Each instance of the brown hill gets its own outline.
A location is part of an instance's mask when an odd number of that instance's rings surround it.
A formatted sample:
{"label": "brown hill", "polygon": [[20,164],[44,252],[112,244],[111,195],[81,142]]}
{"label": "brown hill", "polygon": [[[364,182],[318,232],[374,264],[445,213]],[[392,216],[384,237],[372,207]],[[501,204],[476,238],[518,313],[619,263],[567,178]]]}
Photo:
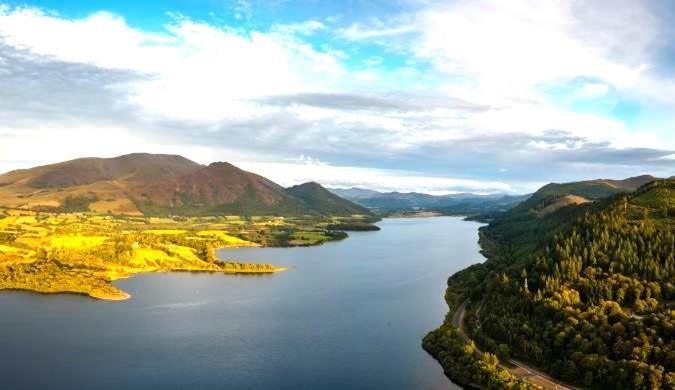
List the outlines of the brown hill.
{"label": "brown hill", "polygon": [[300,200],[287,193],[283,187],[261,176],[244,171],[228,163],[217,162],[189,174],[139,187],[135,193],[139,194],[135,199],[140,208],[147,213],[154,214],[161,213],[161,210],[171,210],[180,214],[196,214],[223,213],[243,215],[251,214],[255,215],[264,214],[295,214],[308,212]]}
{"label": "brown hill", "polygon": [[144,181],[170,177],[175,177],[193,172],[203,167],[202,166],[181,156],[169,155],[159,155],[136,153],[113,158],[84,158],[22,170],[16,170],[0,176],[0,185],[15,184],[22,184],[34,188],[60,188],[85,185],[101,181],[115,180],[136,181]]}
{"label": "brown hill", "polygon": [[179,156],[146,154],[132,154],[113,158],[85,158],[28,169],[13,171],[0,176],[0,206],[15,208],[61,212],[84,211],[106,212],[135,215],[186,215],[225,214],[248,215],[275,214],[285,215],[306,214],[345,214],[353,210],[361,211],[359,207],[343,199],[324,199],[328,203],[298,196],[266,178],[242,170],[228,163],[220,162],[204,166]]}

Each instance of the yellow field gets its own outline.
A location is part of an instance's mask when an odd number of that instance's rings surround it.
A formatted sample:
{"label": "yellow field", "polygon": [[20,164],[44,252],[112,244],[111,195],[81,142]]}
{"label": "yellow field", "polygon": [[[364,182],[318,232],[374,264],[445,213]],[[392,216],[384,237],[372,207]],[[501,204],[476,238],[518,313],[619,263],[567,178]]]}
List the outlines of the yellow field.
{"label": "yellow field", "polygon": [[39,247],[42,241],[43,240],[39,237],[27,237],[29,236],[23,237],[24,236],[17,238],[16,242],[27,245],[31,247]]}
{"label": "yellow field", "polygon": [[154,229],[152,230],[145,230],[144,232],[146,233],[160,235],[179,235],[187,233],[187,231],[186,230],[174,229],[164,229],[166,230],[158,229]]}
{"label": "yellow field", "polygon": [[12,247],[11,246],[3,245],[0,244],[0,253],[15,253],[20,251],[18,248]]}
{"label": "yellow field", "polygon": [[153,217],[148,219],[151,224],[174,223],[176,222],[170,218],[163,218]]}
{"label": "yellow field", "polygon": [[197,233],[198,236],[205,237],[214,237],[225,243],[229,246],[256,246],[256,244],[249,241],[244,240],[237,237],[234,237],[222,231],[212,230],[205,231],[201,231]]}
{"label": "yellow field", "polygon": [[165,252],[161,250],[154,249],[148,248],[141,248],[134,250],[132,258],[131,263],[138,266],[146,266],[150,263],[175,262],[180,261],[180,259],[177,259],[170,256]]}
{"label": "yellow field", "polygon": [[182,246],[174,245],[170,244],[163,247],[166,252],[171,254],[176,255],[182,259],[192,262],[197,262],[201,260],[196,256],[194,249]]}
{"label": "yellow field", "polygon": [[[48,293],[70,293],[87,294],[94,298],[116,300],[125,299],[130,296],[114,286],[113,280],[143,272],[168,271],[190,271],[232,273],[270,273],[284,270],[268,264],[250,264],[218,260],[214,252],[221,247],[313,245],[331,239],[333,233],[316,227],[333,219],[316,217],[296,217],[292,218],[268,217],[243,218],[235,216],[152,218],[141,216],[116,216],[104,214],[78,213],[51,214],[4,208],[0,210],[0,289],[20,289]],[[102,208],[114,205],[101,203]]]}
{"label": "yellow field", "polygon": [[96,247],[102,245],[108,238],[104,236],[58,236],[56,237],[50,237],[49,240],[50,247],[54,248],[71,249],[87,249]]}

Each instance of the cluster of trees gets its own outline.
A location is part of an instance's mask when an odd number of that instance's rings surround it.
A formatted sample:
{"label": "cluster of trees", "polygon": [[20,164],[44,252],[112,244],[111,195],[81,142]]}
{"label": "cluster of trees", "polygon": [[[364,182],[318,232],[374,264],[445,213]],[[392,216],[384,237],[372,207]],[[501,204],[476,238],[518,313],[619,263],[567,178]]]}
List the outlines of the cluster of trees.
{"label": "cluster of trees", "polygon": [[0,289],[14,289],[29,290],[44,293],[70,292],[95,296],[101,298],[119,297],[125,294],[111,284],[110,279],[105,276],[102,269],[94,267],[84,267],[66,263],[56,260],[42,259],[31,263],[21,262],[0,267]]}
{"label": "cluster of trees", "polygon": [[448,323],[444,323],[440,328],[429,333],[423,340],[423,347],[438,360],[443,367],[445,372],[458,383],[472,388],[487,389],[533,389],[536,387],[516,378],[506,370],[500,367],[498,357],[491,353],[479,353],[474,344],[463,339],[459,330]]}
{"label": "cluster of trees", "polygon": [[[540,245],[526,257],[488,261],[484,270],[486,279],[470,292],[474,297],[473,315],[467,319],[476,342],[486,350],[499,351],[499,344],[509,345],[509,352],[546,370],[555,376],[588,388],[628,388],[644,389],[675,388],[675,311],[672,306],[675,295],[675,237],[665,221],[652,219],[649,212],[637,213],[631,196],[621,196],[595,210],[587,212],[566,230],[546,236],[546,231],[539,234]],[[500,245],[506,253],[524,253],[513,247],[514,241],[501,241]]]}

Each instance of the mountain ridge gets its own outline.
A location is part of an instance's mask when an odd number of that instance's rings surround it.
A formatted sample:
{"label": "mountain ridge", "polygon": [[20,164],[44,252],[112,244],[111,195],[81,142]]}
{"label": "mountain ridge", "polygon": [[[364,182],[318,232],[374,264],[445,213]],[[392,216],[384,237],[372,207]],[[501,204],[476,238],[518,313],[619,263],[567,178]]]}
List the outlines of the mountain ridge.
{"label": "mountain ridge", "polygon": [[376,212],[387,214],[392,214],[422,211],[429,211],[447,215],[461,215],[482,220],[490,220],[494,214],[506,211],[527,199],[529,195],[490,194],[486,195],[467,193],[461,193],[442,195],[434,195],[416,192],[381,192],[360,188],[351,188],[347,189],[329,189],[333,192],[342,197]]}
{"label": "mountain ridge", "polygon": [[362,208],[345,199],[322,196],[317,199],[308,194],[303,197],[297,196],[287,189],[262,176],[243,170],[227,162],[214,162],[206,166],[177,155],[134,153],[111,158],[87,157],[26,169],[16,170],[0,175],[0,206],[41,211],[63,212],[80,211],[104,212],[129,215],[196,215],[219,214],[254,215],[288,215],[344,213],[355,211],[368,214],[368,210]]}

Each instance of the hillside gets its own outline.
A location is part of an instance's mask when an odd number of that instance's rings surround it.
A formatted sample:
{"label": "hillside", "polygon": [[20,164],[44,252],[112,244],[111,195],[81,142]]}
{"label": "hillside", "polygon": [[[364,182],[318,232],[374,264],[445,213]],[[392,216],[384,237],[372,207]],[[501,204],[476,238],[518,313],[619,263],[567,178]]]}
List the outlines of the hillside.
{"label": "hillside", "polygon": [[652,181],[656,180],[654,176],[645,175],[621,180],[615,180],[603,179],[584,181],[565,183],[552,183],[543,187],[533,194],[527,201],[520,205],[519,210],[532,209],[543,204],[565,196],[572,195],[592,201],[609,197],[617,194],[631,192]]}
{"label": "hillside", "polygon": [[315,196],[298,196],[266,178],[240,169],[228,163],[220,162],[204,166],[179,156],[147,154],[132,154],[113,158],[85,158],[0,174],[0,206],[26,210],[56,212],[79,212],[88,211],[126,215],[208,215],[212,214],[257,215],[344,214],[354,211],[366,215],[368,211],[348,201],[335,197],[318,187],[314,192]]}
{"label": "hillside", "polygon": [[228,163],[219,162],[211,164],[190,174],[159,182],[151,182],[135,189],[133,197],[140,210],[146,214],[158,214],[169,213],[193,215],[221,214],[244,215],[291,214],[312,213],[316,211],[306,208],[301,201],[285,191],[283,187],[263,177],[242,170]]}
{"label": "hillside", "polygon": [[370,214],[369,210],[352,202],[338,196],[329,191],[316,182],[310,182],[291,187],[287,189],[288,193],[294,196],[302,201],[306,207],[315,210],[320,210],[325,214],[347,215],[358,214]]}
{"label": "hillside", "polygon": [[646,184],[656,179],[651,176],[640,176],[623,180],[595,180],[558,184],[554,183],[546,185],[537,191],[530,197],[515,207],[500,215],[484,230],[494,239],[512,242],[519,251],[526,252],[538,243],[539,236],[542,231],[550,231],[554,232],[565,227],[567,223],[587,210],[592,209],[597,201],[613,196],[634,191]]}
{"label": "hillside", "polygon": [[383,193],[373,190],[355,187],[351,188],[330,188],[329,191],[343,198],[352,200],[363,198],[367,198],[375,196],[382,194]]}
{"label": "hillside", "polygon": [[12,183],[22,183],[34,188],[61,188],[85,185],[103,181],[117,180],[135,182],[172,178],[191,173],[200,169],[201,165],[179,156],[167,155],[157,155],[137,153],[113,158],[85,158],[23,170],[14,171],[0,177],[0,186]]}
{"label": "hillside", "polygon": [[[623,388],[646,389],[675,388],[675,313],[672,308],[675,297],[675,209],[675,180],[654,180],[626,194],[628,187],[608,186],[599,181],[556,185],[555,196],[562,196],[567,204],[540,213],[552,204],[533,210],[522,205],[499,217],[481,232],[481,244],[487,261],[464,270],[449,279],[446,298],[452,310],[470,298],[465,322],[471,337],[481,349],[495,354],[504,359],[514,358],[538,368],[564,381],[590,389]],[[463,344],[449,317],[444,324],[425,338],[424,347],[437,357],[458,353]],[[466,369],[475,370],[480,366],[442,360],[446,372],[463,380]],[[644,178],[617,182],[634,186]],[[538,195],[550,193],[552,186],[545,186]],[[615,195],[597,199],[613,191]],[[597,197],[593,202],[582,196]],[[576,194],[565,194],[571,188]],[[551,197],[541,196],[543,202]]]}

